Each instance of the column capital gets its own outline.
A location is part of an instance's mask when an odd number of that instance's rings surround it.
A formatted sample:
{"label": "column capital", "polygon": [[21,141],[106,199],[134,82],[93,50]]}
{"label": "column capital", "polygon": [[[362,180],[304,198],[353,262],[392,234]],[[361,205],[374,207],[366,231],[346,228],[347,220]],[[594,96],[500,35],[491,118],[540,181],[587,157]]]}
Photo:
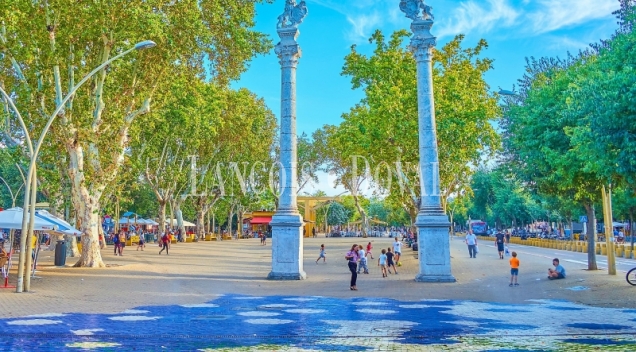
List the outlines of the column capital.
{"label": "column capital", "polygon": [[279,62],[282,67],[296,67],[301,56],[302,52],[298,44],[286,44],[285,46],[282,42],[275,46],[275,52],[279,59]]}
{"label": "column capital", "polygon": [[279,28],[277,31],[281,40],[275,47],[275,52],[279,59],[282,67],[296,67],[298,60],[302,54],[300,47],[296,41],[297,38],[300,33],[298,29],[294,27],[289,27],[287,28]]}
{"label": "column capital", "polygon": [[417,62],[424,61],[431,61],[432,49],[437,45],[437,38],[432,35],[430,31],[434,23],[432,20],[417,20],[412,22],[411,29],[414,34],[411,40],[409,48],[414,55]]}

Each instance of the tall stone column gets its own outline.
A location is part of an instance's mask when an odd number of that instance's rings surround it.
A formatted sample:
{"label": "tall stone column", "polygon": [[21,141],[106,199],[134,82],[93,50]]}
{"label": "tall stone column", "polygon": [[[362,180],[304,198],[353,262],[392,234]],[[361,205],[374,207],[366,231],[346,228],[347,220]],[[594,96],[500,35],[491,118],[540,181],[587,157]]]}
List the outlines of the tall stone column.
{"label": "tall stone column", "polygon": [[433,88],[432,65],[433,48],[436,44],[436,38],[429,32],[435,22],[431,7],[425,4],[423,0],[402,0],[399,7],[412,21],[411,28],[413,35],[410,45],[410,49],[414,55],[417,65],[419,140],[421,183],[421,197],[420,208],[415,225],[418,229],[419,273],[414,280],[422,282],[456,282],[451,272],[450,259],[449,221],[441,206],[439,178],[439,161],[438,156]]}
{"label": "tall stone column", "polygon": [[275,51],[280,60],[282,74],[281,87],[280,159],[281,164],[280,177],[280,192],[277,210],[270,224],[272,228],[272,270],[267,277],[273,280],[302,280],[307,277],[303,269],[303,220],[298,211],[297,202],[297,145],[296,122],[296,68],[302,53],[296,40],[299,34],[297,26],[301,23],[307,12],[304,0],[296,6],[295,0],[287,0],[285,11],[279,18],[278,33],[281,40],[275,47]]}

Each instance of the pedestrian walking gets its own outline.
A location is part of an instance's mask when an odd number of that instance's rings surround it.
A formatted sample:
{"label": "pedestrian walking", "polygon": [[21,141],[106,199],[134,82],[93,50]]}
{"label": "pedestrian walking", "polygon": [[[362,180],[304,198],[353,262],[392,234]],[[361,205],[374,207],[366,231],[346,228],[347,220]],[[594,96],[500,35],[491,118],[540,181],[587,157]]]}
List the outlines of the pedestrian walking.
{"label": "pedestrian walking", "polygon": [[369,274],[367,263],[367,259],[366,254],[364,250],[361,245],[359,246],[358,247],[358,251],[359,261],[358,268],[357,272],[358,274],[362,272],[365,274]]}
{"label": "pedestrian walking", "polygon": [[160,255],[164,250],[166,251],[166,255],[169,255],[169,248],[171,240],[170,235],[167,233],[161,237],[162,244],[162,248],[159,252]]}
{"label": "pedestrian walking", "polygon": [[370,256],[371,259],[375,259],[374,258],[372,254],[372,249],[373,247],[371,242],[368,242],[366,249],[367,256]]}
{"label": "pedestrian walking", "polygon": [[119,235],[113,233],[111,238],[113,242],[114,248],[114,255],[116,256],[118,255],[119,247]]}
{"label": "pedestrian walking", "polygon": [[499,230],[495,236],[495,242],[499,255],[500,259],[504,259],[504,253],[505,247],[504,249],[505,239],[505,235],[501,232]]}
{"label": "pedestrian walking", "polygon": [[316,238],[317,236],[316,232],[316,228],[314,227],[312,227],[312,234],[313,238]]}
{"label": "pedestrian walking", "polygon": [[119,235],[119,256],[123,256],[123,249],[125,248],[126,240],[127,240],[125,232],[122,231]]}
{"label": "pedestrian walking", "polygon": [[390,274],[391,272],[390,270],[392,266],[395,274],[398,274],[393,258],[394,258],[394,253],[392,253],[392,249],[389,247],[387,250],[386,257],[387,255],[387,269]]}
{"label": "pedestrian walking", "polygon": [[383,278],[388,276],[387,273],[387,259],[386,250],[382,249],[381,254],[379,257],[378,262],[378,266],[382,267],[381,268],[382,276]]}
{"label": "pedestrian walking", "polygon": [[316,261],[317,264],[321,258],[323,259],[323,263],[326,263],[325,251],[325,247],[324,244],[321,244],[319,257],[318,258]]}
{"label": "pedestrian walking", "polygon": [[509,261],[511,269],[511,277],[509,286],[511,287],[515,286],[519,286],[518,281],[519,266],[520,262],[518,258],[517,257],[517,253],[513,251],[512,253],[512,257]]}
{"label": "pedestrian walking", "polygon": [[357,285],[356,287],[357,279],[357,273],[356,269],[358,260],[358,255],[357,251],[358,245],[354,244],[344,257],[347,259],[349,270],[351,271],[350,290],[357,290]]}
{"label": "pedestrian walking", "polygon": [[468,247],[470,258],[476,258],[477,250],[477,240],[476,236],[470,230],[466,237],[465,241]]}
{"label": "pedestrian walking", "polygon": [[395,261],[397,265],[397,266],[401,266],[400,260],[401,254],[402,242],[396,237],[394,242],[393,245],[393,252],[395,257]]}
{"label": "pedestrian walking", "polygon": [[140,234],[139,236],[138,245],[136,250],[137,250],[138,252],[140,247],[142,251],[144,251],[145,245],[144,237],[143,234]]}

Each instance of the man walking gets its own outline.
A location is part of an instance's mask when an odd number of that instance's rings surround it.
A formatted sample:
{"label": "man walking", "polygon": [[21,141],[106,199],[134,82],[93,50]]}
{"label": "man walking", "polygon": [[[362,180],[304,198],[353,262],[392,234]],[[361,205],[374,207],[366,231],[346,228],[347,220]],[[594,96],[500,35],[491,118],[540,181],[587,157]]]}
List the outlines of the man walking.
{"label": "man walking", "polygon": [[395,263],[397,266],[401,266],[400,261],[401,254],[402,242],[397,238],[399,237],[395,237],[395,240],[393,244],[393,250],[395,257]]}
{"label": "man walking", "polygon": [[499,230],[495,236],[495,244],[496,244],[500,259],[504,259],[505,243],[505,235],[501,232]]}
{"label": "man walking", "polygon": [[465,241],[468,246],[468,247],[470,258],[476,258],[477,251],[476,250],[477,243],[477,239],[475,235],[470,230],[468,234],[466,237]]}

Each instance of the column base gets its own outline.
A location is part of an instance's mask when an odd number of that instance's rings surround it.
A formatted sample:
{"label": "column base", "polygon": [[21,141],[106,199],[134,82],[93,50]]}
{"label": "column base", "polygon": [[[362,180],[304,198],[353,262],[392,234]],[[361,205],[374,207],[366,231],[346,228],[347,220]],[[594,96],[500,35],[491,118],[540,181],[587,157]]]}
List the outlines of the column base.
{"label": "column base", "polygon": [[441,209],[424,209],[418,214],[415,225],[418,229],[418,245],[419,273],[415,278],[416,282],[443,283],[457,282],[451,272],[450,257],[450,241],[449,236],[450,223],[447,217]]}
{"label": "column base", "polygon": [[275,214],[270,224],[272,227],[272,269],[267,278],[270,280],[302,280],[306,279],[306,274],[303,269],[303,218],[298,214]]}
{"label": "column base", "polygon": [[415,278],[416,283],[417,282],[434,283],[454,283],[457,281],[455,277],[451,275],[446,276],[442,276],[428,275],[418,274]]}
{"label": "column base", "polygon": [[267,277],[268,280],[284,281],[289,280],[305,280],[306,278],[306,274],[303,270],[303,272],[297,273],[280,273],[270,272]]}

